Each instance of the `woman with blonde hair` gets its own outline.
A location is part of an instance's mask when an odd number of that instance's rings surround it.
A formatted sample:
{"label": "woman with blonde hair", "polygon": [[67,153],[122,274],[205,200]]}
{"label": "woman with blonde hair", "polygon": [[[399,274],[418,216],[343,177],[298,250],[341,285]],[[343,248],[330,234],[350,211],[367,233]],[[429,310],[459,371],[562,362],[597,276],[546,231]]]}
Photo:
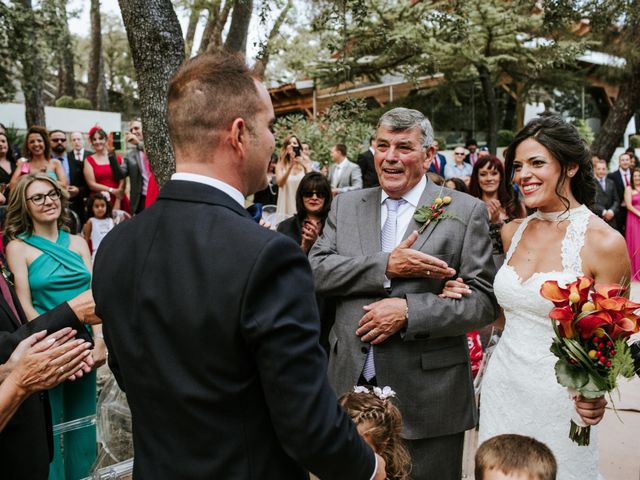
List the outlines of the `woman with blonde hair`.
{"label": "woman with blonde hair", "polygon": [[[11,191],[7,213],[5,234],[9,241],[7,248],[7,259],[14,276],[16,292],[28,320],[32,320],[41,314],[71,299],[90,288],[91,278],[91,262],[88,246],[82,237],[69,234],[66,228],[67,193],[48,174],[25,174]],[[96,438],[95,425],[64,433],[64,456],[61,447],[60,436],[54,437],[54,459],[50,467],[49,479],[82,478],[88,476],[96,455]],[[49,391],[53,425],[96,414],[96,378],[95,371],[74,382],[66,382]],[[95,347],[93,353],[96,368],[105,362],[106,352],[100,326],[94,326]]]}
{"label": "woman with blonde hair", "polygon": [[303,177],[312,170],[311,161],[307,156],[303,154],[300,142],[295,135],[289,135],[284,140],[276,167],[276,182],[279,188],[278,195],[276,213],[283,217],[289,217],[295,214],[297,209],[296,204],[296,192]]}

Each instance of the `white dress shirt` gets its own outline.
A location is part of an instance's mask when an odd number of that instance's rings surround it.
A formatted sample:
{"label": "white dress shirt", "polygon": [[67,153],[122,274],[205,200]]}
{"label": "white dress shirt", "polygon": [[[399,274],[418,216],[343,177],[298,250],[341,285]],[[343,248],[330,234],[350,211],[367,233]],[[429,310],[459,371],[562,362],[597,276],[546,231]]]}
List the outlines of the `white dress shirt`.
{"label": "white dress shirt", "polygon": [[209,185],[222,191],[228,195],[234,200],[244,209],[244,195],[234,187],[220,180],[210,177],[198,174],[183,172],[179,172],[172,175],[171,180],[189,181]]}

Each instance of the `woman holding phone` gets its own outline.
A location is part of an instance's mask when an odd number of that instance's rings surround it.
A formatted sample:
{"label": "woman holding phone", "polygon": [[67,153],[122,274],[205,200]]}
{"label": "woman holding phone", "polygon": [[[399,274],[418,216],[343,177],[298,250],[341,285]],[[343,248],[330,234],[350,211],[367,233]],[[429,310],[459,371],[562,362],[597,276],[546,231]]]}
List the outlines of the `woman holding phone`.
{"label": "woman holding phone", "polygon": [[296,191],[304,175],[312,170],[311,160],[302,153],[301,144],[296,135],[290,135],[284,140],[276,167],[276,182],[279,188],[277,203],[276,213],[283,217],[289,217],[295,214],[297,210],[296,203]]}

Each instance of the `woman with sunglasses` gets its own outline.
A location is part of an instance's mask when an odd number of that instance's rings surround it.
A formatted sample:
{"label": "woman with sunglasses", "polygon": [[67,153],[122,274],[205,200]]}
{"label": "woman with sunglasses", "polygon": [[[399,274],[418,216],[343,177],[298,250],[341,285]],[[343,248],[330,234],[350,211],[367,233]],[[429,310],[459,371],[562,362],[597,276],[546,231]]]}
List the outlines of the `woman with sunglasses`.
{"label": "woman with sunglasses", "polygon": [[297,210],[295,215],[280,223],[277,228],[278,231],[288,236],[298,243],[302,249],[307,254],[321,233],[331,206],[332,197],[330,184],[326,178],[318,172],[310,172],[303,177],[297,189],[295,198]]}
{"label": "woman with sunglasses", "polygon": [[10,180],[9,187],[13,188],[20,179],[21,176],[31,173],[43,173],[47,175],[64,187],[68,186],[68,180],[61,162],[51,157],[51,147],[47,130],[43,127],[39,126],[31,126],[27,132],[24,148],[26,158],[19,159]]}
{"label": "woman with sunglasses", "polygon": [[[91,262],[88,246],[82,237],[69,234],[66,228],[66,214],[67,194],[48,174],[25,174],[11,191],[7,213],[5,234],[9,241],[7,248],[7,259],[14,276],[16,291],[28,321],[71,299],[90,288],[91,278]],[[82,478],[88,476],[96,455],[96,426],[88,426],[64,434],[64,456],[61,448],[60,435],[54,437],[54,458],[50,468],[49,479]],[[96,370],[76,381],[63,383],[49,392],[52,415],[52,421],[54,425],[96,414]],[[106,352],[100,326],[93,327],[95,342],[93,354],[96,368],[105,362]]]}

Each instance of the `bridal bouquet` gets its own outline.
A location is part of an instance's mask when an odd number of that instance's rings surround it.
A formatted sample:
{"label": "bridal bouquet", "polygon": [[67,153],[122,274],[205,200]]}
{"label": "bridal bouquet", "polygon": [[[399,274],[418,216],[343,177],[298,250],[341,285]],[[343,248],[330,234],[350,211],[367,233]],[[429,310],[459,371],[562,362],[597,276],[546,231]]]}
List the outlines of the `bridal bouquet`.
{"label": "bridal bouquet", "polygon": [[[558,359],[555,369],[557,379],[560,384],[568,389],[573,398],[580,394],[585,398],[597,398],[615,389],[620,376],[631,378],[634,374],[634,364],[629,345],[626,340],[632,334],[639,331],[639,314],[640,304],[634,303],[621,295],[626,289],[619,285],[605,285],[592,289],[594,281],[590,278],[583,276],[561,288],[556,281],[548,281],[543,284],[540,291],[542,297],[551,301],[555,306],[548,315],[553,321],[555,336],[550,350]],[[589,445],[590,426],[586,425],[576,414],[571,421],[569,437],[579,445]]]}

